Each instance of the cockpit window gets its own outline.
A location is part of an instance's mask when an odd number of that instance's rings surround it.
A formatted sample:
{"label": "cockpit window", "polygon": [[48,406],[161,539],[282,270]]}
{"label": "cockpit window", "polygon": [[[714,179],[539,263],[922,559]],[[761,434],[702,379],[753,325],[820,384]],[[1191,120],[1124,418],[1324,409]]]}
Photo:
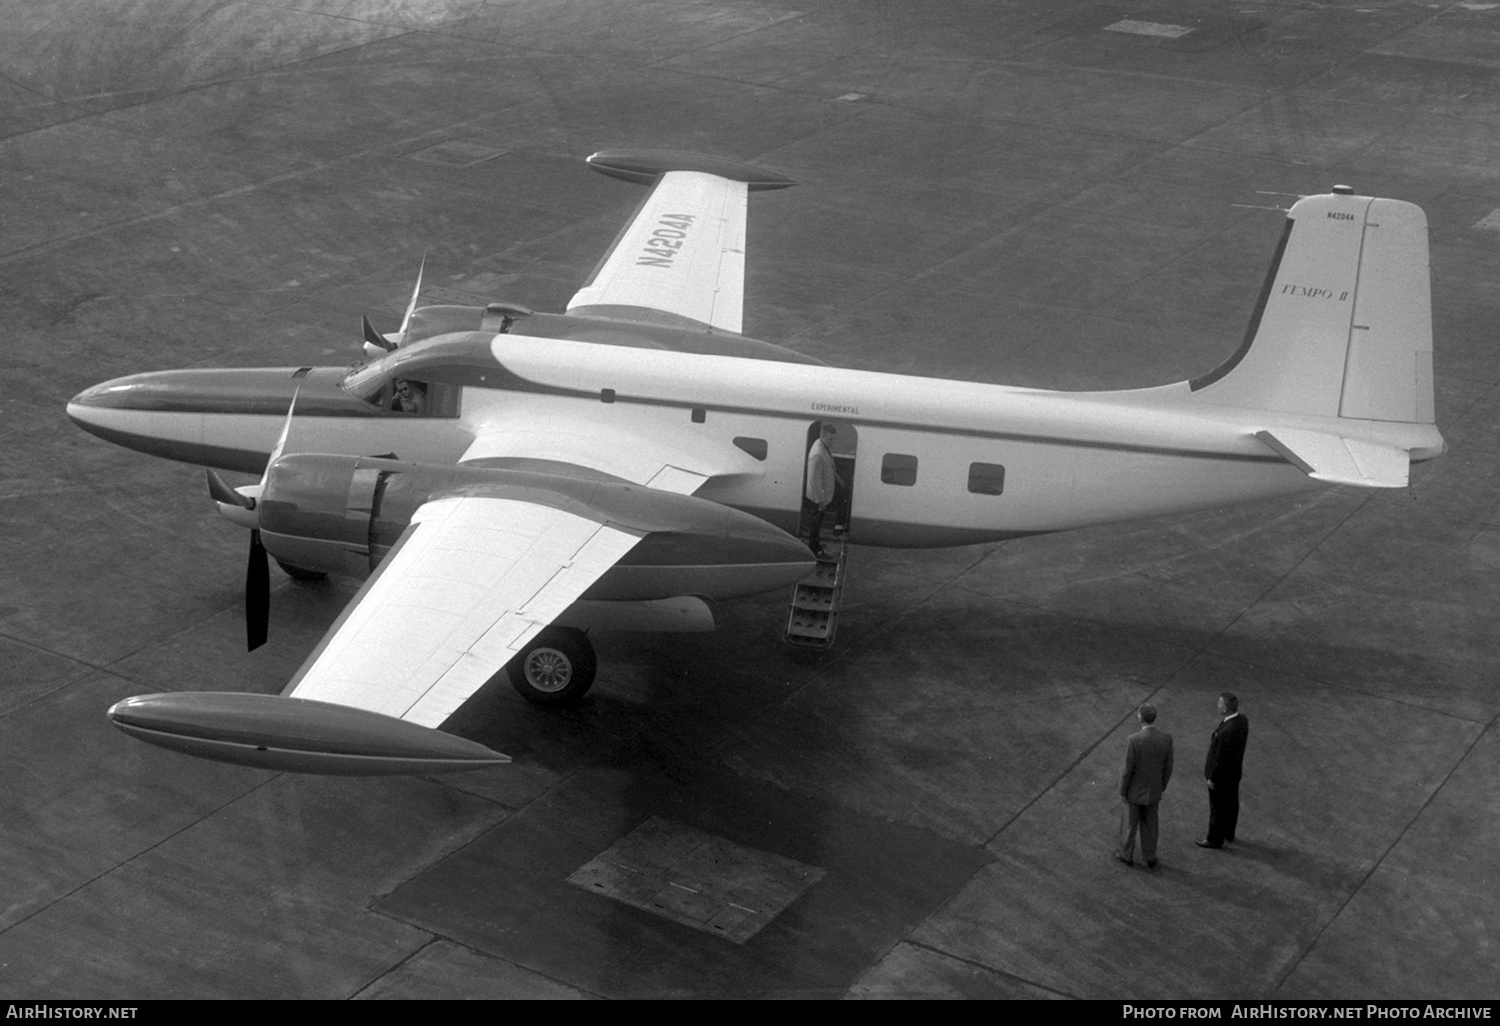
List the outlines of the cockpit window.
{"label": "cockpit window", "polygon": [[391,354],[350,370],[342,384],[346,391],[374,407],[398,415],[424,417],[452,417],[457,415],[458,389],[456,385],[424,380],[419,369],[416,373],[402,374],[400,364],[413,362],[401,360],[399,354]]}
{"label": "cockpit window", "polygon": [[428,407],[428,386],[420,382],[405,378],[397,378],[394,382],[394,394],[389,407],[392,411],[424,416]]}
{"label": "cockpit window", "polygon": [[462,392],[466,385],[484,386],[487,375],[499,375],[502,371],[491,350],[494,334],[474,331],[449,333],[435,338],[417,339],[350,370],[343,379],[342,386],[347,393],[390,415],[435,418],[454,418],[458,416]]}

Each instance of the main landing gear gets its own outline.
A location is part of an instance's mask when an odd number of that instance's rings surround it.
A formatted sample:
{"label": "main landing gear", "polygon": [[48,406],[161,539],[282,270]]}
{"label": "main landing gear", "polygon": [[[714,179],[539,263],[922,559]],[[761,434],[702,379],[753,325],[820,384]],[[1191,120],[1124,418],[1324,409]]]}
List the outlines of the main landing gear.
{"label": "main landing gear", "polygon": [[507,672],[515,690],[532,703],[547,706],[571,705],[581,700],[594,681],[596,669],[595,651],[583,631],[573,628],[551,626],[544,629],[507,664]]}

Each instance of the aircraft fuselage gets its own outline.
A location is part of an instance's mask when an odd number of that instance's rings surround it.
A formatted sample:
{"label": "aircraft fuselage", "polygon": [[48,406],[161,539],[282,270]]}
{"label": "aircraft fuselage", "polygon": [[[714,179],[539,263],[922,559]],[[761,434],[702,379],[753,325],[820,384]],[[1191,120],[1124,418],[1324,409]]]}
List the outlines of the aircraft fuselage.
{"label": "aircraft fuselage", "polygon": [[[973,543],[1234,503],[1318,486],[1253,435],[1267,417],[1259,411],[1191,404],[1187,384],[1119,392],[1057,392],[703,354],[687,354],[506,334],[475,338],[472,332],[450,344],[434,338],[443,354],[412,363],[412,372],[451,389],[446,408],[426,416],[401,415],[352,395],[340,385],[345,371],[322,367],[293,380],[294,368],[158,372],[107,382],[76,397],[68,412],[85,430],[158,457],[259,474],[278,436],[293,392],[301,390],[287,452],[390,456],[419,463],[455,463],[478,435],[507,427],[562,438],[574,424],[594,434],[658,438],[732,456],[735,472],[712,476],[696,494],[796,529],[810,428],[819,421],[835,421],[853,447],[850,541],[860,544],[911,547]],[[587,455],[568,449],[569,462],[587,464]]]}

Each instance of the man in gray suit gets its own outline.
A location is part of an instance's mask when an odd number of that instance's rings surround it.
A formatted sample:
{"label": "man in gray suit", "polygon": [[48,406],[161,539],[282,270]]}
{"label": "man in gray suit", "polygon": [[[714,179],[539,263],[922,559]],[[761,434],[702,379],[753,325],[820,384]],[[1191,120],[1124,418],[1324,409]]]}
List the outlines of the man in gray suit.
{"label": "man in gray suit", "polygon": [[1128,865],[1133,865],[1136,833],[1139,829],[1142,855],[1148,869],[1157,866],[1158,805],[1173,771],[1173,740],[1171,735],[1154,727],[1157,712],[1154,706],[1145,703],[1138,709],[1138,718],[1143,728],[1129,738],[1125,766],[1120,783],[1120,794],[1128,815],[1122,817],[1122,844],[1115,854],[1116,859]]}

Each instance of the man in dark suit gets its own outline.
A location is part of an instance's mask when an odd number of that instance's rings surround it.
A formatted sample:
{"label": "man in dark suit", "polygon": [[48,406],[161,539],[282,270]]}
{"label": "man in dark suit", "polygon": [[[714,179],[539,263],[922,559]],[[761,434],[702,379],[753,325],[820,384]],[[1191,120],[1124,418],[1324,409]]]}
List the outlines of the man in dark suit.
{"label": "man in dark suit", "polygon": [[1222,718],[1211,739],[1205,764],[1204,774],[1207,784],[1210,808],[1210,817],[1207,835],[1195,842],[1199,847],[1219,849],[1227,842],[1234,842],[1239,810],[1239,788],[1242,772],[1242,764],[1248,736],[1248,720],[1238,709],[1238,699],[1233,693],[1225,692],[1218,697],[1218,710]]}
{"label": "man in dark suit", "polygon": [[1142,855],[1148,868],[1157,866],[1158,804],[1171,776],[1173,767],[1173,741],[1171,735],[1155,728],[1156,709],[1150,704],[1139,707],[1138,717],[1143,729],[1129,737],[1125,766],[1120,783],[1120,795],[1126,806],[1126,823],[1122,823],[1122,842],[1114,857],[1127,865],[1133,865],[1136,833],[1139,829]]}

